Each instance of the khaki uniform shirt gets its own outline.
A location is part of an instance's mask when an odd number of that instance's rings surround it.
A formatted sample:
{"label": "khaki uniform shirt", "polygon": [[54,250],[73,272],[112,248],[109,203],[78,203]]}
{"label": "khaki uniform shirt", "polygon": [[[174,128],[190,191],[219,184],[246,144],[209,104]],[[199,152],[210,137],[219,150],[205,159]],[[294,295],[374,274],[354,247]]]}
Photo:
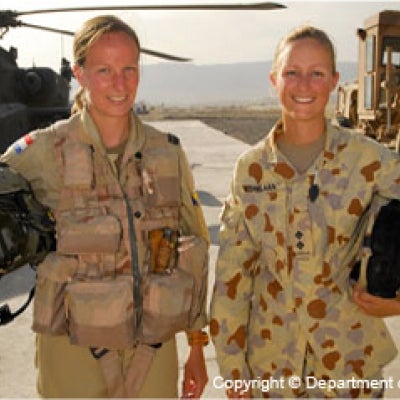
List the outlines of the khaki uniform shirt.
{"label": "khaki uniform shirt", "polygon": [[[99,366],[87,348],[71,345],[67,336],[51,336],[38,334],[36,363],[39,369],[38,390],[42,396],[58,398],[77,397],[106,397],[107,393]],[[57,164],[54,147],[54,138],[51,127],[30,133],[13,144],[1,157],[1,161],[6,162],[19,172],[30,182],[38,200],[52,209],[57,209],[62,183],[62,179]],[[146,380],[140,393],[141,397],[177,397],[177,387],[178,369],[175,340],[163,344],[157,352]],[[184,235],[197,235],[209,242],[208,230],[195,192],[192,174],[183,150],[177,144],[176,149],[178,154],[181,174],[181,190],[180,227]],[[125,149],[125,154],[134,154],[141,150],[146,139],[146,129],[133,113],[131,119],[131,131]],[[99,134],[95,125],[87,112],[83,111],[81,115],[81,123],[82,140],[100,148],[106,158],[106,153]],[[201,329],[206,323],[206,309],[202,312],[192,329]],[[120,353],[125,365],[128,366],[133,352],[129,350]],[[124,188],[127,173],[120,173],[120,184]],[[117,167],[111,156],[109,160],[116,176],[118,176]],[[125,165],[121,164],[122,172]]]}
{"label": "khaki uniform shirt", "polygon": [[[363,234],[360,219],[376,194],[390,198],[400,198],[400,165],[398,155],[362,135],[354,135],[328,127],[324,151],[304,174],[299,174],[276,148],[276,136],[280,130],[277,125],[265,139],[240,157],[235,167],[230,194],[225,204],[221,219],[221,245],[216,270],[216,280],[212,302],[210,327],[222,376],[226,379],[237,379],[300,376],[304,373],[304,359],[313,358],[313,373],[319,377],[335,379],[347,377],[366,378],[378,375],[380,368],[395,356],[396,349],[382,320],[363,314],[351,299],[349,292],[349,272],[359,256]],[[318,184],[319,194],[314,201],[310,201],[309,192],[312,183]]]}

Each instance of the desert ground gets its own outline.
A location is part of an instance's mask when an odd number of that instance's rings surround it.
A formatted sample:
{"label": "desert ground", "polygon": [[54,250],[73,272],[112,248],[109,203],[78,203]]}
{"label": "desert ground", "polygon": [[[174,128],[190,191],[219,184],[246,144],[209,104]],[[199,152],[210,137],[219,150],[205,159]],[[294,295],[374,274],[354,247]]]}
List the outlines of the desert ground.
{"label": "desert ground", "polygon": [[[242,141],[247,144],[252,145],[256,143],[266,135],[280,117],[281,111],[279,107],[268,104],[248,104],[246,105],[202,106],[178,107],[152,106],[148,108],[148,113],[139,115],[143,121],[190,120],[199,120],[212,128],[216,129],[231,137],[235,138]],[[334,102],[328,104],[326,114],[328,119],[333,118],[335,114],[334,107]]]}
{"label": "desert ground", "polygon": [[251,145],[256,143],[265,136],[278,119],[280,115],[279,109],[268,106],[257,105],[251,106],[204,106],[182,107],[151,107],[148,114],[141,115],[142,120],[146,121],[173,120],[199,120],[207,125],[244,142]]}

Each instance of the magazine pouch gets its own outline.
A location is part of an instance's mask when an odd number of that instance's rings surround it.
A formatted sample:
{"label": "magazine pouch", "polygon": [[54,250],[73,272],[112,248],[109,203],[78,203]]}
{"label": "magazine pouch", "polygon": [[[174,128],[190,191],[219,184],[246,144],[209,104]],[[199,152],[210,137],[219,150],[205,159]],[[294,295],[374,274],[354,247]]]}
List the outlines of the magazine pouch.
{"label": "magazine pouch", "polygon": [[32,328],[35,332],[56,335],[64,334],[67,332],[66,323],[66,316],[64,304],[64,298],[66,286],[71,280],[78,267],[78,262],[75,257],[63,256],[53,252],[48,254],[37,270],[35,296],[33,310],[33,323]]}
{"label": "magazine pouch", "polygon": [[80,215],[71,215],[63,219],[63,224],[60,224],[58,233],[57,246],[58,251],[65,254],[109,253],[115,253],[119,247],[122,235],[120,222],[118,218],[112,215],[90,215],[89,213]]}
{"label": "magazine pouch", "polygon": [[69,334],[71,343],[82,346],[95,347],[103,347],[109,349],[121,349],[132,347],[135,342],[135,328],[133,296],[133,277],[122,275],[114,278],[86,281],[75,281],[69,284],[66,291],[66,309],[69,322]]}
{"label": "magazine pouch", "polygon": [[170,273],[150,273],[145,279],[143,297],[143,313],[142,317],[141,342],[148,344],[154,344],[166,341],[173,337],[175,333],[187,328],[189,324],[190,313],[194,284],[194,278],[188,273],[180,269],[176,268]]}

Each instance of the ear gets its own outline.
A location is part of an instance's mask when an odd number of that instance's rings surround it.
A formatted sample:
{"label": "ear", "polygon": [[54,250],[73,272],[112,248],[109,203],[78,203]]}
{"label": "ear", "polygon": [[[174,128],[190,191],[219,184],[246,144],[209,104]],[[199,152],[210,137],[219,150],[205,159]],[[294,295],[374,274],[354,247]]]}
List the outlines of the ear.
{"label": "ear", "polygon": [[271,71],[269,74],[269,77],[270,81],[275,88],[276,86],[276,72]]}
{"label": "ear", "polygon": [[75,78],[82,87],[83,87],[83,77],[84,71],[83,73],[83,68],[77,64],[74,64],[72,70]]}
{"label": "ear", "polygon": [[340,77],[340,74],[337,72],[336,72],[333,77],[332,85],[331,90],[332,92],[336,87]]}

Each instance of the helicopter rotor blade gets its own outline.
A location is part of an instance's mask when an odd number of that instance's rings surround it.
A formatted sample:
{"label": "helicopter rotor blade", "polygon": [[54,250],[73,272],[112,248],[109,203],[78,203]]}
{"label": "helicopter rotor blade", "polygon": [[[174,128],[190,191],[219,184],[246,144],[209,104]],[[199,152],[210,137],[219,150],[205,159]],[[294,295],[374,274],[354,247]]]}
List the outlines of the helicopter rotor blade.
{"label": "helicopter rotor blade", "polygon": [[[172,61],[185,62],[191,61],[191,59],[177,56],[166,53],[148,49],[141,47],[140,51],[145,54],[156,57]],[[74,33],[70,31],[36,25],[23,22],[19,22],[19,26],[22,26],[37,29],[70,36],[74,36]]]}
{"label": "helicopter rotor blade", "polygon": [[[179,4],[147,5],[117,6],[77,7],[50,9],[40,9],[20,12],[8,10],[0,11],[0,29],[7,30],[11,27],[23,26],[66,35],[73,36],[73,32],[55,28],[51,28],[23,22],[17,20],[17,17],[22,16],[38,14],[72,12],[95,11],[113,11],[136,10],[227,10],[270,10],[286,8],[284,5],[272,2],[255,2],[253,3],[229,3],[189,4]],[[183,62],[191,61],[191,59],[180,57],[157,51],[141,48],[141,52],[152,56],[169,60]],[[4,35],[0,33],[0,38]]]}
{"label": "helicopter rotor blade", "polygon": [[270,10],[286,8],[284,5],[272,2],[258,2],[256,3],[225,3],[216,4],[218,3],[202,4],[188,4],[144,5],[122,6],[110,6],[76,7],[52,9],[44,9],[19,12],[15,13],[19,16],[48,13],[94,11],[141,10],[172,10],[170,11],[179,10]]}
{"label": "helicopter rotor blade", "polygon": [[74,34],[73,32],[65,30],[54,28],[47,27],[39,25],[32,24],[23,22],[19,22],[18,26],[20,26],[32,28],[50,32],[64,34],[64,35],[73,36]]}
{"label": "helicopter rotor blade", "polygon": [[148,49],[141,47],[140,50],[143,53],[152,56],[172,61],[184,62],[188,62],[193,60],[191,59],[178,56],[171,55],[163,52],[160,52]]}

